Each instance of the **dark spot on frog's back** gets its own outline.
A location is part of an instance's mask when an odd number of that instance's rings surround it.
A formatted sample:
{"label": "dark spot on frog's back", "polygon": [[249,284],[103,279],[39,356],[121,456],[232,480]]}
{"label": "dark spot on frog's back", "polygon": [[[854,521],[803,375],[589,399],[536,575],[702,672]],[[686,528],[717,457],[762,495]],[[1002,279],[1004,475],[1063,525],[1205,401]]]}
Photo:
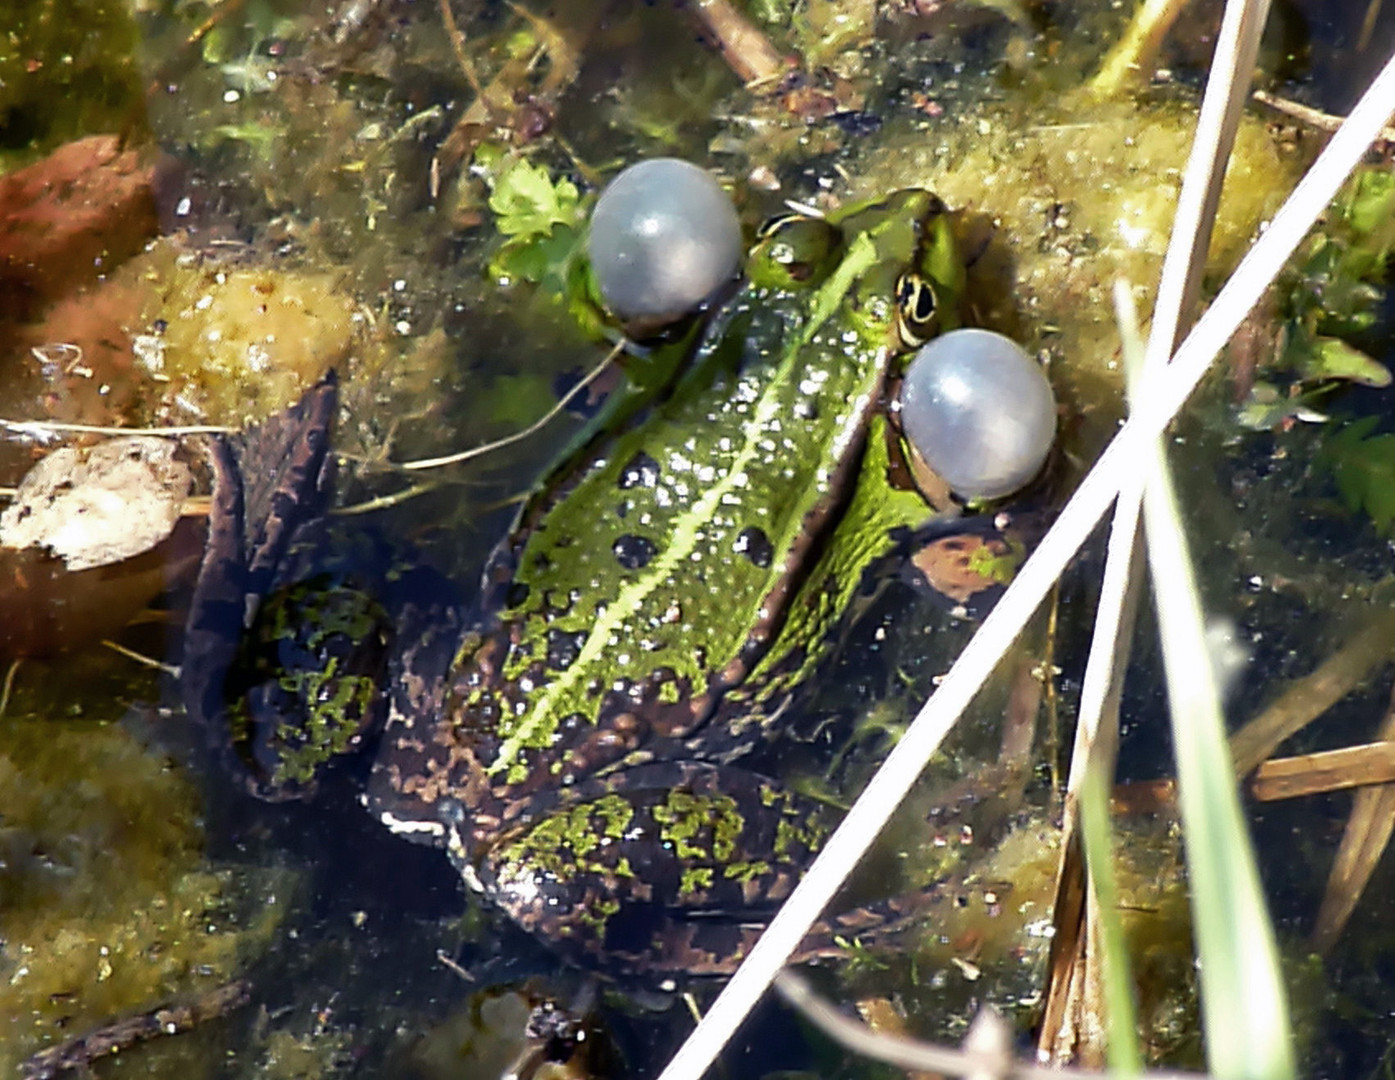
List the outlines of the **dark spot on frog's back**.
{"label": "dark spot on frog's back", "polygon": [[585,632],[569,632],[553,628],[547,633],[547,664],[550,669],[557,672],[565,671],[578,657],[587,637]]}
{"label": "dark spot on frog's back", "polygon": [[654,557],[658,551],[656,544],[648,538],[635,534],[624,534],[614,542],[612,549],[617,561],[622,568],[628,570],[638,570],[644,568]]}
{"label": "dark spot on frog's back", "polygon": [[765,532],[758,527],[750,526],[740,532],[734,542],[734,549],[737,553],[745,556],[752,564],[761,569],[768,568],[771,564],[774,552],[773,545]]}
{"label": "dark spot on frog's back", "polygon": [[651,488],[657,485],[661,474],[658,461],[641,451],[636,453],[622,469],[619,476],[618,486],[623,490],[639,486]]}

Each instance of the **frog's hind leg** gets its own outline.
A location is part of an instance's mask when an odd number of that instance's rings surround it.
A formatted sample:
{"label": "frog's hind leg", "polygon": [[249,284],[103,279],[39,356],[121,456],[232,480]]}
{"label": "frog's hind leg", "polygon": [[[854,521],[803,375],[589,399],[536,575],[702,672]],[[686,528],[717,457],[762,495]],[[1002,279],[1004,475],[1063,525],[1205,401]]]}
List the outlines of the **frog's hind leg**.
{"label": "frog's hind leg", "polygon": [[631,976],[727,974],[743,959],[777,905],[788,896],[831,825],[829,808],[746,769],[700,763],[655,763],[617,771],[549,804],[532,807],[466,871],[515,921],[579,963]]}
{"label": "frog's hind leg", "polygon": [[333,457],[328,453],[329,433],[337,403],[336,384],[332,372],[293,406],[238,435],[213,439],[209,452],[215,480],[207,541],[188,615],[181,666],[181,687],[190,715],[198,723],[211,726],[223,719],[223,682],[233,664],[240,636],[250,625],[299,528],[324,516],[333,480]]}
{"label": "frog's hind leg", "polygon": [[[305,552],[317,546],[333,487],[334,459],[329,450],[331,428],[336,409],[336,383],[332,372],[290,407],[237,435],[213,440],[210,455],[215,480],[207,540],[186,623],[181,664],[181,692],[191,719],[203,732],[216,757],[228,757],[236,769],[248,768],[247,787],[264,798],[297,797],[304,784],[268,782],[279,752],[268,752],[267,731],[279,731],[280,716],[259,724],[254,717],[278,710],[281,701],[267,702],[281,687],[253,670],[263,661],[253,640],[260,631],[265,638],[278,626],[301,621],[296,597],[277,605]],[[352,696],[350,684],[316,685],[311,693],[318,701]],[[266,647],[274,652],[282,643],[271,639]]]}

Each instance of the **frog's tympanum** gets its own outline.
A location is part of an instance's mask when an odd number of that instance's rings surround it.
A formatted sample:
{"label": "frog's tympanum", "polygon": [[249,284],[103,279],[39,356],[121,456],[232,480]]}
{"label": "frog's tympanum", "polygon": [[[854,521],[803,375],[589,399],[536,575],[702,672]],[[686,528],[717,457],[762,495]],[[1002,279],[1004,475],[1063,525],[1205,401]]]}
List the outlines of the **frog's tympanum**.
{"label": "frog's tympanum", "polygon": [[[300,630],[291,653],[320,659],[339,677],[298,681],[266,675],[279,689],[259,703],[305,700],[316,735],[288,723],[239,721],[244,759],[262,772],[261,788],[302,784],[309,744],[351,745],[372,716],[361,673],[383,651],[390,655],[388,713],[365,803],[395,833],[445,847],[464,879],[524,926],[579,962],[632,974],[731,971],[827,834],[828,808],[742,765],[743,755],[777,735],[871,564],[891,550],[894,536],[934,516],[919,493],[890,479],[898,443],[883,410],[897,357],[954,323],[963,275],[944,206],[928,191],[906,190],[828,218],[784,217],[762,231],[737,292],[709,313],[691,355],[669,388],[594,435],[546,476],[487,570],[482,606],[469,614],[400,575],[381,607],[358,598],[329,606],[328,628]],[[197,716],[243,711],[219,706],[217,696],[252,697],[246,667],[270,669],[267,646],[228,645],[218,636],[217,615],[244,628],[269,619],[292,627],[307,599],[264,568],[291,560],[299,540],[279,534],[277,497],[264,497],[256,519],[234,476],[216,503],[210,548],[191,623],[191,649],[202,655],[186,696]],[[276,450],[307,493],[322,493],[323,431],[306,421],[325,406],[323,391],[303,403]],[[343,702],[337,724],[310,705]],[[238,464],[224,447],[219,471],[230,476]],[[297,761],[277,779],[278,753]]]}

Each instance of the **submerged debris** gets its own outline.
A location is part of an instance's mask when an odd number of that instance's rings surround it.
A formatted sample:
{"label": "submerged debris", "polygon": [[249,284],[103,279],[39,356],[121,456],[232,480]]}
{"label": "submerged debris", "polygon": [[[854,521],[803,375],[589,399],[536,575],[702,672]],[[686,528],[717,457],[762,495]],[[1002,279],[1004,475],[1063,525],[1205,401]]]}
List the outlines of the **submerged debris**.
{"label": "submerged debris", "polygon": [[170,535],[191,489],[192,477],[188,466],[176,458],[176,445],[170,440],[147,436],[128,436],[107,441],[87,450],[63,447],[44,458],[25,476],[11,505],[0,516],[0,546],[16,549],[41,547],[63,559],[68,570],[77,571],[118,562],[152,548]]}
{"label": "submerged debris", "polygon": [[20,1066],[21,1080],[49,1080],[66,1072],[88,1070],[94,1062],[142,1041],[183,1032],[209,1020],[217,1018],[249,1001],[248,983],[238,980],[204,993],[189,1001],[164,1005],[136,1016],[129,1017],[71,1039],[33,1055]]}

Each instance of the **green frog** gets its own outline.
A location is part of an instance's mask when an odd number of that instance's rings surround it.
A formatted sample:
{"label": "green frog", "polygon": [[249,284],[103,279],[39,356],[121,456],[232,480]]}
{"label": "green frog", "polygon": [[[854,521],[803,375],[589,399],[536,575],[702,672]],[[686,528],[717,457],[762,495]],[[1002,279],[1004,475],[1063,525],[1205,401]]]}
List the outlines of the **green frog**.
{"label": "green frog", "polygon": [[[743,765],[742,757],[781,735],[792,699],[808,681],[869,567],[891,549],[896,532],[917,527],[937,513],[913,487],[892,481],[900,441],[884,410],[899,355],[956,324],[964,273],[945,206],[928,191],[911,188],[825,218],[791,215],[762,230],[739,289],[710,313],[682,370],[656,399],[605,426],[544,479],[486,572],[482,620],[439,601],[430,588],[410,590],[371,629],[324,635],[329,663],[356,672],[354,641],[376,657],[392,634],[388,715],[364,802],[395,834],[444,847],[464,879],[524,927],[580,963],[633,973],[728,973],[751,946],[762,922],[792,888],[831,826],[829,808]],[[297,465],[302,485],[323,497],[324,439],[278,450]],[[255,565],[274,563],[245,526],[221,524],[215,503],[213,534],[222,527]],[[211,573],[199,587],[227,607],[256,573],[243,568],[238,582]],[[372,708],[349,692],[356,705],[335,737],[338,749],[357,741]],[[209,714],[208,688],[227,689],[204,673],[190,711]],[[196,601],[192,626],[212,634],[209,607]],[[318,675],[305,700],[335,699]]]}

